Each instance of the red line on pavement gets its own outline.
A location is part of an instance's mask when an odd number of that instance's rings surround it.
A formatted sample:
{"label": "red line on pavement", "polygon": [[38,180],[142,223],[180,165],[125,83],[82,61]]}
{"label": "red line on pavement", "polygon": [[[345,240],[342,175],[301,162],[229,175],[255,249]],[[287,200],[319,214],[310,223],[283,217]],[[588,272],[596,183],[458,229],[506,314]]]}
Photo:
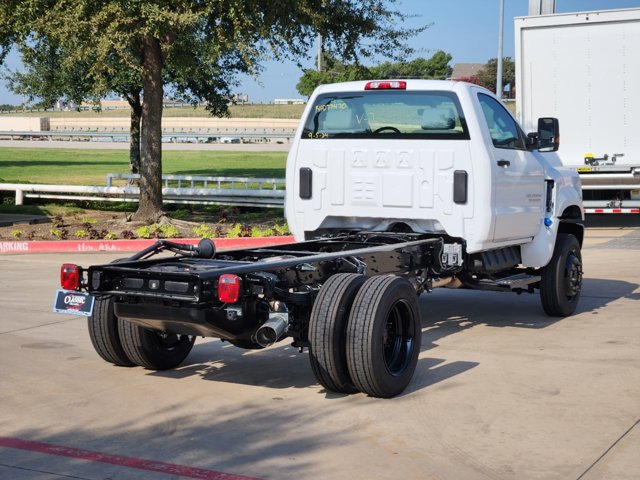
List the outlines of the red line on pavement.
{"label": "red line on pavement", "polygon": [[174,464],[125,456],[114,455],[35,441],[31,441],[8,437],[0,437],[0,447],[4,447],[83,460],[92,462],[105,463],[128,468],[132,468],[171,475],[176,475],[190,478],[206,480],[252,480],[253,477],[248,477]]}

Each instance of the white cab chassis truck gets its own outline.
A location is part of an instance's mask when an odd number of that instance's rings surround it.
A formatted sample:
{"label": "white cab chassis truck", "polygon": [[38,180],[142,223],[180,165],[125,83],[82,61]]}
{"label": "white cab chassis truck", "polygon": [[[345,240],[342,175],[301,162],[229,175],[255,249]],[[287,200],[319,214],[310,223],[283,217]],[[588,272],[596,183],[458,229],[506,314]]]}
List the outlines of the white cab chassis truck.
{"label": "white cab chassis truck", "polygon": [[[319,87],[311,97],[288,157],[286,215],[297,242],[278,246],[217,252],[209,239],[195,246],[162,240],[135,255],[110,264],[83,268],[69,263],[62,266],[56,311],[88,314],[89,333],[96,352],[107,362],[123,366],[139,365],[151,369],[174,368],[186,359],[196,336],[216,337],[244,349],[261,349],[289,337],[300,350],[308,348],[311,367],[317,381],[329,391],[347,393],[362,392],[375,397],[392,397],[402,392],[412,379],[420,350],[422,329],[418,295],[442,286],[523,293],[540,291],[542,306],[549,316],[566,316],[574,313],[582,287],[582,210],[578,174],[563,169],[554,151],[558,145],[558,124],[554,118],[541,118],[535,132],[526,135],[503,105],[487,90],[462,82],[401,80],[344,83]],[[173,251],[174,257],[157,254]]]}
{"label": "white cab chassis truck", "polygon": [[586,213],[640,213],[640,90],[637,85],[640,74],[640,56],[637,49],[640,44],[640,9],[627,9],[521,17],[515,18],[516,64],[516,109],[521,123],[525,129],[535,128],[538,117],[549,116],[558,118],[562,124],[562,148],[557,152],[563,164],[577,170],[581,176]]}

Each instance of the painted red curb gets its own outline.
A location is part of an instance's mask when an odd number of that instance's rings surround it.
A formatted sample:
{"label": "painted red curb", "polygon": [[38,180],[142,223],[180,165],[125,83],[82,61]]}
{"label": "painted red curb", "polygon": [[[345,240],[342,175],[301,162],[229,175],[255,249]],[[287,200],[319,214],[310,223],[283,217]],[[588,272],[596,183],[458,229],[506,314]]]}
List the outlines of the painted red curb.
{"label": "painted red curb", "polygon": [[[138,239],[136,240],[92,240],[78,241],[72,240],[50,241],[0,241],[0,254],[54,253],[89,252],[116,252],[139,251],[155,243],[156,239]],[[281,236],[275,237],[226,238],[213,239],[217,249],[224,250],[243,248],[251,248],[290,243],[295,241],[293,236]],[[196,245],[201,239],[171,239],[172,241]]]}
{"label": "painted red curb", "polygon": [[132,457],[116,455],[69,447],[34,441],[30,441],[9,437],[0,437],[0,447],[4,447],[83,460],[91,462],[104,463],[123,467],[136,469],[203,480],[255,480],[254,477],[241,476],[192,467]]}

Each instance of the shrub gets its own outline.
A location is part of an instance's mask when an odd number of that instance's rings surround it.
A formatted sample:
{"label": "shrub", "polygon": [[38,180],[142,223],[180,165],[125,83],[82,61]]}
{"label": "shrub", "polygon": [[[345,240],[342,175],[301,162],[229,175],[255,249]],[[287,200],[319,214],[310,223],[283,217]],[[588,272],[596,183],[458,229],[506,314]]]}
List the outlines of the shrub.
{"label": "shrub", "polygon": [[88,235],[88,234],[87,230],[83,229],[77,229],[74,234],[77,238],[81,238],[82,239],[87,237]]}
{"label": "shrub", "polygon": [[178,228],[173,225],[168,224],[164,224],[160,226],[159,230],[163,237],[168,238],[177,238],[180,236],[180,232]]}
{"label": "shrub", "polygon": [[11,236],[15,238],[21,238],[23,234],[23,232],[22,231],[18,229],[13,229],[15,230],[11,230]]}
{"label": "shrub", "polygon": [[194,227],[193,228],[193,233],[199,238],[213,238],[214,236],[214,231],[209,227],[205,224],[201,224],[200,226]]}
{"label": "shrub", "polygon": [[240,234],[241,228],[239,224],[232,224],[234,225],[227,229],[227,232],[226,237],[229,238],[236,238],[240,237]]}
{"label": "shrub", "polygon": [[63,240],[67,239],[68,235],[68,231],[66,229],[62,228],[60,229],[54,228],[50,230],[50,234],[55,237],[59,239]]}
{"label": "shrub", "polygon": [[121,237],[124,239],[135,239],[136,237],[134,233],[132,231],[128,230],[125,230],[121,232]]}
{"label": "shrub", "polygon": [[135,231],[136,236],[143,239],[156,238],[158,234],[159,230],[158,231],[158,226],[154,224],[155,225],[144,226],[137,228]]}

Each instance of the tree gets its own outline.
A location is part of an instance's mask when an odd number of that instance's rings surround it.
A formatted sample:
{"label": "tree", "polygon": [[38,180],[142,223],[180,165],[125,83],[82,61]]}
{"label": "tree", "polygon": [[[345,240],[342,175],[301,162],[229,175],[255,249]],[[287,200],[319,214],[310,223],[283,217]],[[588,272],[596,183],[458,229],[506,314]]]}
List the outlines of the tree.
{"label": "tree", "polygon": [[[497,58],[492,58],[477,73],[477,78],[481,85],[495,93],[497,81]],[[503,85],[510,84],[512,90],[515,88],[515,65],[513,61],[510,57],[503,57],[502,67]]]}
{"label": "tree", "polygon": [[[165,91],[173,91],[184,98],[206,101],[210,112],[219,116],[226,113],[226,99],[238,72],[259,73],[261,60],[270,55],[277,59],[306,57],[319,33],[327,41],[324,46],[328,51],[339,52],[342,59],[349,62],[392,51],[398,60],[412,53],[405,40],[424,28],[408,29],[401,27],[406,15],[389,8],[396,0],[368,0],[357,2],[345,0],[211,0],[206,2],[189,0],[42,0],[38,2],[22,2],[18,0],[4,0],[0,10],[0,56],[10,44],[26,47],[43,37],[60,46],[68,57],[65,62],[80,64],[83,59],[92,59],[86,74],[94,85],[108,87],[110,78],[117,74],[114,65],[121,64],[136,76],[143,93],[141,116],[140,204],[134,218],[146,221],[157,221],[162,214],[161,137],[162,102]],[[377,40],[369,44],[363,41],[371,38]]]}
{"label": "tree", "polygon": [[367,67],[357,64],[348,65],[343,63],[335,57],[327,52],[323,52],[323,62],[324,68],[321,72],[314,69],[309,69],[304,71],[296,87],[298,91],[301,95],[309,96],[318,85],[329,83],[342,82],[360,80],[371,78],[371,72]]}
{"label": "tree", "polygon": [[328,65],[326,69],[320,72],[312,69],[305,70],[296,87],[300,95],[310,95],[317,86],[321,84],[345,81],[371,79],[413,78],[424,79],[445,79],[451,71],[449,64],[452,58],[450,54],[440,50],[428,59],[420,57],[408,62],[394,62],[386,61],[379,65],[370,68],[360,65],[346,65],[341,63],[333,57],[325,55],[324,65]]}

